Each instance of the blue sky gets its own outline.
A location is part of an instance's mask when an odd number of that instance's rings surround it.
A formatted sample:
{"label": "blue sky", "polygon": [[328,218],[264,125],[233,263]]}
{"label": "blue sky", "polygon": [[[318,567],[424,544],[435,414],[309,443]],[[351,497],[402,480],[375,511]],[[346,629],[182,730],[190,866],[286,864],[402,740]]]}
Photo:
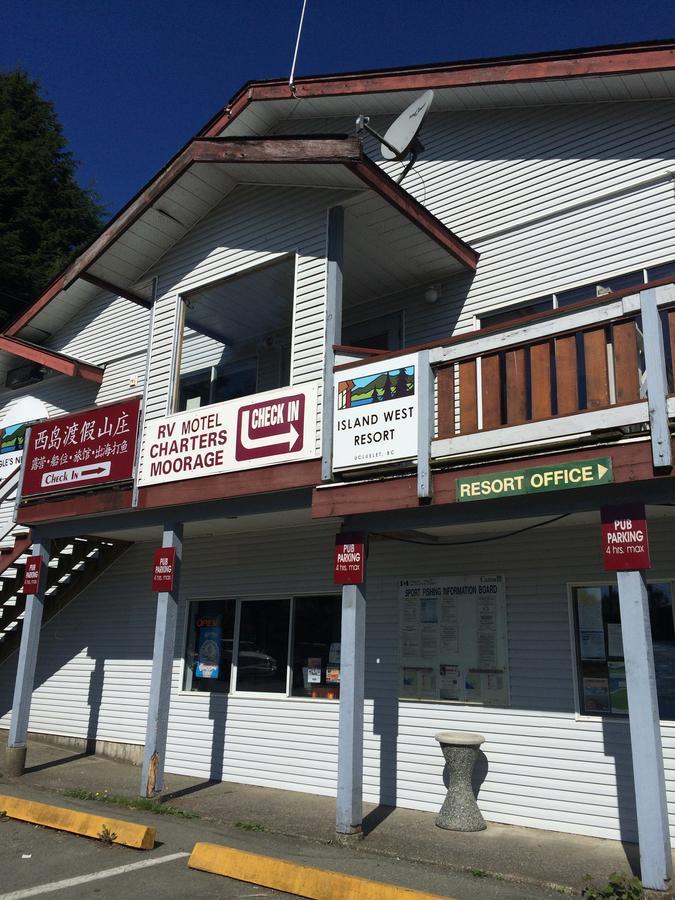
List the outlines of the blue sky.
{"label": "blue sky", "polygon": [[[97,189],[112,216],[247,80],[289,75],[302,0],[195,0],[191,3],[157,0],[4,0],[0,69],[22,67],[41,82],[45,93],[54,103],[73,152],[80,162],[79,181]],[[675,37],[675,1],[667,0],[404,0],[309,0],[296,74],[313,74],[433,62]]]}

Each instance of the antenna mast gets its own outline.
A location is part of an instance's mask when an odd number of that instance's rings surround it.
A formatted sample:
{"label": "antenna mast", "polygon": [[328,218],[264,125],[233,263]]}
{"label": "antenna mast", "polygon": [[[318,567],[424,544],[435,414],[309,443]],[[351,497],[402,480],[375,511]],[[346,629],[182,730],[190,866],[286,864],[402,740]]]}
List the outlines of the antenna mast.
{"label": "antenna mast", "polygon": [[289,79],[289,87],[291,92],[295,97],[295,87],[294,78],[297,59],[304,19],[307,0],[303,0],[301,15],[299,25],[295,47],[292,63],[291,71]]}

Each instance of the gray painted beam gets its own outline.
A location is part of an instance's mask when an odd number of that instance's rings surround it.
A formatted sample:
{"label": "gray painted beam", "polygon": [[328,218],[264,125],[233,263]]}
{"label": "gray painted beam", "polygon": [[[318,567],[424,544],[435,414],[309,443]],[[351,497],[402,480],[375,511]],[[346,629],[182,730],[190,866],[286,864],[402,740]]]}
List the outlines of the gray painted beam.
{"label": "gray painted beam", "polygon": [[152,299],[148,324],[148,330],[146,346],[146,353],[141,410],[138,426],[138,432],[137,443],[134,460],[134,477],[132,493],[132,508],[138,507],[139,494],[138,473],[139,473],[141,452],[144,441],[144,431],[149,392],[150,374],[155,327],[155,319],[156,303],[159,292],[159,276],[154,276],[152,280]]}
{"label": "gray painted beam", "polygon": [[163,789],[173,659],[176,631],[177,611],[182,553],[183,523],[165,524],[162,547],[176,549],[176,558],[173,591],[158,593],[150,691],[140,793],[142,797],[152,797]]}
{"label": "gray painted beam", "polygon": [[326,316],[322,406],[322,481],[330,481],[332,477],[333,419],[334,391],[333,387],[335,358],[333,347],[341,342],[342,324],[343,272],[344,244],[344,211],[342,207],[337,206],[330,209],[328,215],[326,303]]}
{"label": "gray painted beam", "polygon": [[643,571],[617,572],[622,633],[629,707],[629,717],[642,881],[645,887],[656,890],[665,890],[669,887],[672,871],[665,779],[646,580]]}
{"label": "gray painted beam", "polygon": [[312,488],[302,488],[293,490],[220,500],[153,509],[124,510],[116,513],[40,525],[41,532],[53,538],[112,532],[133,528],[160,526],[166,521],[193,522],[232,518],[241,518],[262,513],[270,513],[311,508]]}
{"label": "gray painted beam", "polygon": [[27,596],[22,628],[8,742],[8,766],[11,774],[22,774],[25,766],[27,735],[35,673],[50,555],[50,541],[35,534],[35,542],[32,547],[32,555],[40,556],[42,560],[38,592]]}
{"label": "gray painted beam", "polygon": [[365,585],[344,585],[342,591],[340,690],[336,830],[339,839],[351,835],[361,835],[363,814],[362,794],[363,772],[363,719],[364,697],[366,597]]}
{"label": "gray painted beam", "polygon": [[429,351],[421,351],[418,355],[417,390],[418,400],[418,447],[417,470],[417,496],[421,499],[431,498],[432,494],[432,478],[430,460],[431,445],[434,429],[434,378],[429,359]]}
{"label": "gray painted beam", "polygon": [[667,405],[668,386],[665,359],[664,340],[657,304],[657,293],[654,288],[640,292],[640,300],[644,346],[647,384],[647,394],[651,435],[653,464],[656,469],[670,469],[673,463]]}

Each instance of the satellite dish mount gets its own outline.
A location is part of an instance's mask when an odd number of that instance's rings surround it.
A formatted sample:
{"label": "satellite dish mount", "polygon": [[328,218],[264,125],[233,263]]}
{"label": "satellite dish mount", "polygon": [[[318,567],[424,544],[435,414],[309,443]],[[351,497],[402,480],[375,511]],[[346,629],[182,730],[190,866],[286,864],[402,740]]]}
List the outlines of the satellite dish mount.
{"label": "satellite dish mount", "polygon": [[416,161],[419,155],[424,149],[418,135],[423,120],[433,100],[433,91],[428,90],[415,99],[397,118],[382,136],[369,125],[370,118],[362,114],[357,117],[356,122],[357,133],[365,130],[379,140],[383,158],[389,160],[395,159],[402,162],[408,157],[404,168],[397,180],[400,184]]}

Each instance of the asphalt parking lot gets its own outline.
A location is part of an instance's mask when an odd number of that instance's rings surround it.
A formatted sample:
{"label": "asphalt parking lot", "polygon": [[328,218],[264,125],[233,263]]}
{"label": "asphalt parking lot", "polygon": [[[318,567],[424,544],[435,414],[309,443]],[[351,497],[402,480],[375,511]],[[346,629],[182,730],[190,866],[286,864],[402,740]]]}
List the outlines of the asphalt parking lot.
{"label": "asphalt parking lot", "polygon": [[0,826],[0,900],[11,900],[48,895],[66,898],[151,898],[178,898],[243,900],[247,898],[290,897],[282,893],[187,868],[188,850],[160,844],[153,851],[139,851],[116,845],[106,845],[96,841],[4,818]]}

